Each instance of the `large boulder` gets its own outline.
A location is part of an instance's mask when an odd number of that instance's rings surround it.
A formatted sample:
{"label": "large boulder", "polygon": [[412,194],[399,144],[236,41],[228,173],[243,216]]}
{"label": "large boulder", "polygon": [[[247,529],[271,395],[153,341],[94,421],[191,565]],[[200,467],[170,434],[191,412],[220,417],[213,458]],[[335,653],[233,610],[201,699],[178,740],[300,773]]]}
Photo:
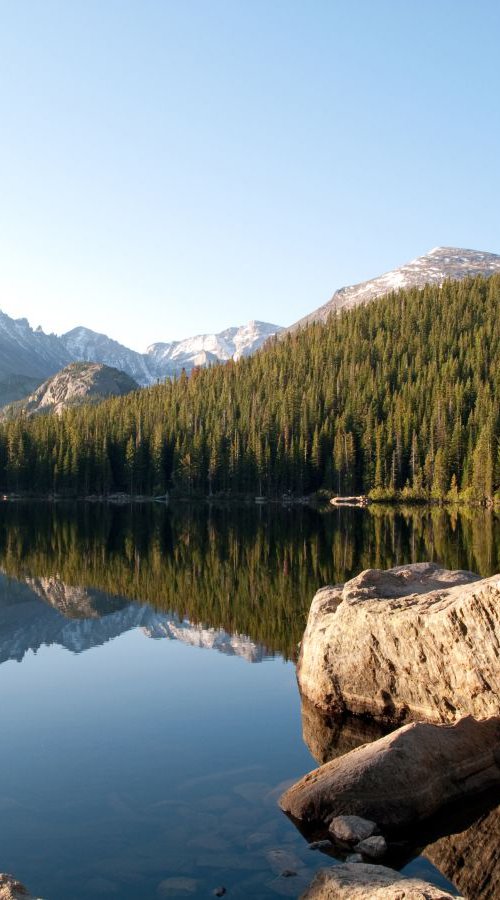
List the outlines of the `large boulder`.
{"label": "large boulder", "polygon": [[482,579],[470,572],[445,570],[431,562],[397,567],[386,571],[369,569],[343,585],[323,588],[314,597],[301,647],[297,671],[300,690],[315,706],[328,713],[352,713],[391,723],[422,719],[434,722],[451,722],[468,713],[481,718],[500,714],[500,575]]}
{"label": "large boulder", "polygon": [[453,804],[469,800],[500,785],[500,717],[477,721],[470,716],[452,725],[436,725],[428,723],[412,723],[370,744],[366,744],[321,766],[304,777],[285,792],[279,802],[283,810],[304,825],[327,826],[335,816],[356,815],[373,821],[386,833],[398,833],[403,829],[412,829]]}
{"label": "large boulder", "polygon": [[418,878],[408,878],[393,870],[380,865],[352,864],[346,864],[319,870],[310,886],[302,896],[301,900],[404,900],[454,900],[461,900],[446,891]]}

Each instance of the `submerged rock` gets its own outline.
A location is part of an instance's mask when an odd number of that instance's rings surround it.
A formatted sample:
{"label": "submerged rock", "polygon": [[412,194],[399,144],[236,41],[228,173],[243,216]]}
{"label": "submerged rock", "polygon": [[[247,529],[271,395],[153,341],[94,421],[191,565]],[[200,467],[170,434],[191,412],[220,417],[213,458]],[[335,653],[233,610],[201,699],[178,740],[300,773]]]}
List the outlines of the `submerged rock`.
{"label": "submerged rock", "polygon": [[335,817],[332,820],[329,827],[329,831],[334,838],[342,842],[350,844],[357,843],[371,837],[377,830],[377,824],[374,822],[355,815],[344,815]]}
{"label": "submerged rock", "polygon": [[165,879],[158,885],[157,894],[162,898],[178,897],[191,895],[195,894],[198,888],[198,881],[193,878],[180,876],[178,877],[170,877]]}
{"label": "submerged rock", "polygon": [[280,799],[281,808],[303,824],[329,824],[335,816],[355,815],[374,821],[383,831],[410,828],[434,815],[453,802],[473,797],[500,784],[500,717],[480,721],[467,717],[452,725],[436,725],[428,723],[412,723],[370,744],[362,746],[312,771],[285,792]]}
{"label": "submerged rock", "polygon": [[387,851],[387,844],[383,836],[378,835],[374,835],[362,840],[356,845],[355,850],[370,859],[379,859],[386,855]]}
{"label": "submerged rock", "polygon": [[470,572],[445,570],[431,562],[397,567],[386,572],[370,568],[345,584],[321,589],[314,598],[302,644],[297,672],[300,690],[315,706],[329,713],[349,712],[387,722],[421,719],[437,722],[453,721],[467,714],[482,717],[500,714],[500,576],[482,579]]}
{"label": "submerged rock", "polygon": [[403,900],[457,900],[452,895],[430,883],[414,878],[408,878],[393,870],[383,866],[355,863],[348,863],[319,871],[310,886],[302,896],[302,900]]}

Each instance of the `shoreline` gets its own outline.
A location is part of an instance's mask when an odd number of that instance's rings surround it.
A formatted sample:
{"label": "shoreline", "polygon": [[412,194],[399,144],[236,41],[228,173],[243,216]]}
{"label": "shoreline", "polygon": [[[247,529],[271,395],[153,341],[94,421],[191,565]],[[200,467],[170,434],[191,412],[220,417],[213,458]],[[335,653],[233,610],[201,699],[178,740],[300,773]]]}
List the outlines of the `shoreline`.
{"label": "shoreline", "polygon": [[485,501],[466,499],[453,500],[430,498],[426,499],[394,498],[373,499],[368,496],[360,498],[359,502],[349,502],[351,498],[317,496],[316,494],[294,497],[267,497],[248,495],[212,495],[149,495],[117,493],[106,495],[69,495],[16,493],[0,493],[0,502],[86,503],[119,505],[156,503],[165,506],[180,504],[186,505],[233,506],[278,506],[286,508],[304,506],[333,512],[342,509],[406,509],[410,508],[473,509],[500,511],[500,499],[489,499]]}

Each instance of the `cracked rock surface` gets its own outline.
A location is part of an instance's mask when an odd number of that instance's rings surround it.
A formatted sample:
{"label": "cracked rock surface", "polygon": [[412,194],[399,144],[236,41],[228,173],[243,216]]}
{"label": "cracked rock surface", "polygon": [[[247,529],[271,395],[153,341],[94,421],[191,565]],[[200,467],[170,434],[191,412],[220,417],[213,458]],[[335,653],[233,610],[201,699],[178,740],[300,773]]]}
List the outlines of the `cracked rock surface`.
{"label": "cracked rock surface", "polygon": [[300,691],[313,705],[327,713],[350,713],[392,723],[422,719],[431,722],[452,722],[465,715],[484,717],[500,714],[500,575],[484,579],[470,572],[445,570],[431,562],[397,567],[386,571],[369,569],[344,584],[320,589],[314,598],[302,644],[297,671]]}

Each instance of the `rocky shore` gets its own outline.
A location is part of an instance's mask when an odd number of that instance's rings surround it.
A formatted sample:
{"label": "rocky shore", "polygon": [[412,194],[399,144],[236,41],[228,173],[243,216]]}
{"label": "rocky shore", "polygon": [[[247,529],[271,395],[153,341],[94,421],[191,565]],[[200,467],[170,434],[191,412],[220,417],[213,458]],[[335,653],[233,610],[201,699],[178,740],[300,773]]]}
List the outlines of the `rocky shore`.
{"label": "rocky shore", "polygon": [[35,900],[24,885],[13,876],[5,873],[0,873],[0,900]]}
{"label": "rocky shore", "polygon": [[497,823],[500,788],[500,576],[482,579],[470,572],[445,570],[431,563],[402,566],[388,571],[367,570],[345,584],[322,589],[314,598],[301,647],[297,675],[302,695],[303,737],[320,765],[283,793],[279,804],[306,836],[329,840],[334,855],[346,863],[320,871],[303,897],[312,900],[343,898],[445,898],[453,895],[416,879],[405,879],[397,870],[427,846],[426,854],[469,900],[488,900],[495,897],[500,855],[490,837],[482,863],[466,865],[466,845],[481,833],[484,842],[488,822]]}

